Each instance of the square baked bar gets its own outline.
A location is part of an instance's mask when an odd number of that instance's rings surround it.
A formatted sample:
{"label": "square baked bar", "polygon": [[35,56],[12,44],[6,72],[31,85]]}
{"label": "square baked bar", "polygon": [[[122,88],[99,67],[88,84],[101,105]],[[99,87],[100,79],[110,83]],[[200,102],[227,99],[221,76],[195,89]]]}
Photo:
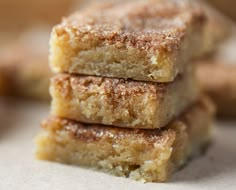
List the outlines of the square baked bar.
{"label": "square baked bar", "polygon": [[[225,59],[217,59],[217,60],[213,58],[213,59],[198,62],[197,69],[197,74],[199,82],[201,86],[205,93],[209,95],[217,106],[217,112],[218,116],[225,118],[231,119],[236,118],[236,67],[235,62],[228,61]],[[211,80],[209,80],[209,75],[211,78]]]}
{"label": "square baked bar", "polygon": [[191,106],[185,113],[162,129],[147,130],[143,129],[137,129],[119,128],[100,125],[92,125],[79,123],[74,121],[57,117],[51,117],[42,123],[43,131],[37,136],[36,141],[37,144],[36,155],[38,159],[54,161],[68,164],[79,165],[94,168],[111,174],[148,182],[160,182],[168,180],[171,174],[178,168],[187,162],[189,158],[199,154],[207,145],[211,138],[211,126],[213,111],[210,103],[205,99]]}
{"label": "square baked bar", "polygon": [[148,128],[150,129],[163,127],[167,124],[174,118],[181,114],[188,106],[198,99],[200,91],[197,84],[197,81],[192,72],[188,71],[183,76],[178,76],[174,82],[166,83],[145,82],[111,78],[87,76],[82,76],[67,74],[59,74],[52,78],[51,82],[50,91],[52,98],[51,113],[53,115],[87,123],[92,123],[117,126],[121,127],[138,128]]}
{"label": "square baked bar", "polygon": [[[48,90],[51,74],[50,70],[48,66],[48,53],[47,44],[49,37],[49,31],[50,31],[47,27],[39,26],[34,26],[23,33],[13,40],[9,38],[7,44],[0,44],[0,95],[17,96],[43,100],[49,100],[50,98]],[[1,83],[3,87],[1,91]]]}
{"label": "square baked bar", "polygon": [[91,75],[122,78],[129,78],[137,80],[163,82],[171,82],[184,68],[186,63],[193,57],[201,52],[205,42],[204,42],[206,19],[204,12],[198,1],[180,0],[151,0],[143,1],[140,0],[117,3],[107,3],[95,5],[72,15],[67,18],[63,19],[62,23],[54,27],[51,35],[50,46],[50,63],[51,67],[54,72],[64,72]]}

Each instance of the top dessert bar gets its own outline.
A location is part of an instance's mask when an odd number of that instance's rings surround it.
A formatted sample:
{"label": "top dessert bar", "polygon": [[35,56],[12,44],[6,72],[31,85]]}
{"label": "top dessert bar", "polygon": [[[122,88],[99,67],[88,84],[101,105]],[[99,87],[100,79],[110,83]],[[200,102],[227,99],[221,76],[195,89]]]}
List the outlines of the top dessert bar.
{"label": "top dessert bar", "polygon": [[178,73],[183,71],[186,63],[191,59],[203,53],[205,30],[208,19],[202,6],[199,1],[179,0],[151,0],[143,1],[139,0],[119,3],[105,3],[93,5],[84,10],[63,19],[62,23],[54,27],[51,37],[50,44],[50,63],[51,67],[54,72],[64,72],[91,75],[122,78],[130,78],[136,80],[164,82],[169,82],[174,80]]}

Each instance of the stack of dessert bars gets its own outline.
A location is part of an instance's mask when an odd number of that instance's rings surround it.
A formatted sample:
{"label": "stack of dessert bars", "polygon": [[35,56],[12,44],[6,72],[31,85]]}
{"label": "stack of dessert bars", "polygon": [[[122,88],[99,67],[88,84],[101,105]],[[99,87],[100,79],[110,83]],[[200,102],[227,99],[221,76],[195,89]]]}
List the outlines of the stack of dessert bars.
{"label": "stack of dessert bars", "polygon": [[94,168],[112,174],[148,182],[152,181],[159,182],[166,181],[171,173],[187,162],[189,158],[199,154],[204,149],[211,139],[211,124],[214,112],[211,102],[201,93],[195,78],[195,67],[192,61],[211,51],[216,35],[209,35],[209,20],[205,10],[199,1],[179,0],[148,0],[117,3],[106,3],[92,5],[86,9],[63,19],[62,23],[53,28],[50,43],[50,66],[55,74],[51,81],[50,92],[52,97],[51,116],[42,123],[42,131],[36,138],[37,147],[36,156],[41,159]]}

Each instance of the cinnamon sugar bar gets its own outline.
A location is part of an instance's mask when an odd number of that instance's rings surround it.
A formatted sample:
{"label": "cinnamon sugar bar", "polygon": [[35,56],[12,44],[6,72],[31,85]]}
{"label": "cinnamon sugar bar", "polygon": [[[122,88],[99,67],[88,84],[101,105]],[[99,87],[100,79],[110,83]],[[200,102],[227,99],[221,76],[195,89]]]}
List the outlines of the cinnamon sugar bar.
{"label": "cinnamon sugar bar", "polygon": [[182,115],[162,129],[147,130],[141,129],[134,129],[110,127],[101,125],[92,125],[79,123],[74,121],[57,117],[51,117],[42,123],[43,131],[37,136],[36,141],[37,144],[36,155],[38,159],[54,161],[69,164],[84,166],[94,168],[114,175],[126,177],[147,182],[162,182],[168,180],[171,174],[181,166],[186,163],[189,158],[199,154],[204,149],[211,139],[212,108],[208,101],[200,101],[185,111]]}
{"label": "cinnamon sugar bar", "polygon": [[139,0],[116,3],[106,3],[90,6],[86,9],[63,19],[62,23],[54,27],[51,37],[50,44],[50,63],[51,67],[54,72],[64,72],[91,75],[121,78],[128,78],[145,81],[166,82],[173,81],[177,75],[183,71],[186,63],[201,52],[205,45],[205,27],[207,23],[205,12],[197,1],[181,0],[153,0],[141,1]]}

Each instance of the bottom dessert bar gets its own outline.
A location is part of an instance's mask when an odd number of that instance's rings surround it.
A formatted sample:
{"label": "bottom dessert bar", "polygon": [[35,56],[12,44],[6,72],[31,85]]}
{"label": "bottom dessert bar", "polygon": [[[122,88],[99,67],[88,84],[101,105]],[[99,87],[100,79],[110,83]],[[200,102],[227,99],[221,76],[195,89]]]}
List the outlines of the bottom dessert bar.
{"label": "bottom dessert bar", "polygon": [[178,168],[187,162],[189,158],[199,154],[204,149],[211,139],[211,126],[213,111],[211,104],[205,99],[193,105],[181,116],[163,129],[135,129],[121,128],[98,125],[83,124],[69,120],[56,117],[51,117],[42,123],[43,131],[37,136],[36,141],[37,146],[36,151],[36,155],[38,159],[54,161],[64,163],[89,167],[103,171],[114,175],[126,177],[146,182],[162,182],[168,180],[171,174]]}

